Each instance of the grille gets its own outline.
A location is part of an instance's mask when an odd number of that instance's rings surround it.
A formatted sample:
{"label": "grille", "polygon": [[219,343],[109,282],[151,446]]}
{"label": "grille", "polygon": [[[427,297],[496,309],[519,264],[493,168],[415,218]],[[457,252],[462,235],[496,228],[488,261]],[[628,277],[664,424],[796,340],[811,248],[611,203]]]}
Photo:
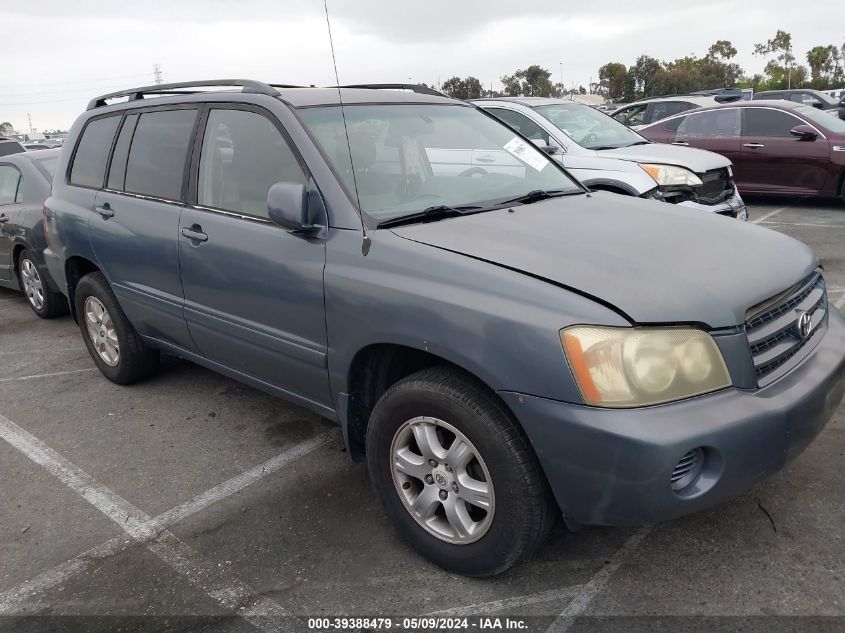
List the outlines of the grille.
{"label": "grille", "polygon": [[[789,290],[750,310],[746,315],[746,333],[759,386],[765,386],[784,374],[802,360],[822,334],[827,320],[827,298],[824,280],[820,273],[816,272]],[[809,335],[802,334],[799,321],[805,313],[804,320],[809,319],[810,331]]]}
{"label": "grille", "polygon": [[700,176],[703,185],[696,190],[698,202],[705,204],[716,204],[731,196],[734,188],[732,180],[726,167],[722,169],[712,170]]}
{"label": "grille", "polygon": [[674,468],[670,478],[671,488],[676,491],[684,488],[691,483],[701,470],[704,459],[704,453],[701,448],[697,448],[688,452],[682,457]]}

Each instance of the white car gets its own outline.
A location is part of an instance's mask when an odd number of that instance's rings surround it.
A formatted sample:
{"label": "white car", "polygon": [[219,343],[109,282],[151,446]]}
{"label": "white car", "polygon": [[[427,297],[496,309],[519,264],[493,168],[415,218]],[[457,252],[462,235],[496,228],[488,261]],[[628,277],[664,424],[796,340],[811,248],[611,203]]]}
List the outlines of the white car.
{"label": "white car", "polygon": [[[474,103],[533,141],[560,162],[575,177],[592,189],[654,199],[747,220],[747,209],[734,184],[730,160],[718,154],[692,148],[654,143],[597,109],[567,100],[535,97],[510,97],[506,98],[474,100]],[[492,149],[473,157],[473,166],[481,171],[507,169],[508,153]]]}

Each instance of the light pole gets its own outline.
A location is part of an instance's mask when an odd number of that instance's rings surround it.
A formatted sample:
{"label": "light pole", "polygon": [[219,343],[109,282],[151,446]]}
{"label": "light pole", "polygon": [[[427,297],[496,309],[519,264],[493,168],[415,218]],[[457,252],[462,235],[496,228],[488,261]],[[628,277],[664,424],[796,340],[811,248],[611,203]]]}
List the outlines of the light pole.
{"label": "light pole", "polygon": [[560,62],[560,95],[558,96],[562,97],[563,95],[563,62]]}

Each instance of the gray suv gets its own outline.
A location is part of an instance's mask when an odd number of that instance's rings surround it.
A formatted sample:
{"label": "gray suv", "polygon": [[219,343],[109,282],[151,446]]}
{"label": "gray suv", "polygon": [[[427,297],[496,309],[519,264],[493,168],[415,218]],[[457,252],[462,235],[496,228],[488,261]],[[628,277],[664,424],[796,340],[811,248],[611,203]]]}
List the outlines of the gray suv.
{"label": "gray suv", "polygon": [[[818,259],[806,246],[782,234],[708,213],[679,213],[666,204],[586,190],[531,142],[473,105],[420,92],[358,88],[294,88],[231,80],[141,88],[94,99],[69,132],[46,207],[47,263],[68,297],[91,357],[105,376],[118,384],[134,383],[154,373],[161,351],[177,355],[317,412],[340,425],[351,457],[366,460],[376,492],[395,527],[411,544],[443,568],[469,575],[495,575],[536,550],[560,511],[569,526],[642,524],[679,517],[731,498],[780,469],[818,434],[842,398],[845,369],[845,320],[829,303]],[[508,171],[479,173],[471,156],[497,147],[508,154]],[[459,140],[456,153],[442,145],[449,138]],[[236,90],[206,90],[225,84]]]}

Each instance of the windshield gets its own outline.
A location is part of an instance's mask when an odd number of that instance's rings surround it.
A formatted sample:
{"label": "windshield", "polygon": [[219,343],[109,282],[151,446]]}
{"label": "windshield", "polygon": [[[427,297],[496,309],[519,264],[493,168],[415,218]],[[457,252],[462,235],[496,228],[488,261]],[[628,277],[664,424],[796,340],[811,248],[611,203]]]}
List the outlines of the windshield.
{"label": "windshield", "polygon": [[349,155],[341,110],[339,106],[320,106],[300,109],[301,116],[351,193],[357,191],[361,210],[376,221],[381,222],[438,206],[457,207],[470,206],[487,207],[536,191],[581,192],[581,188],[534,145],[514,135],[513,131],[472,107],[453,105],[393,104],[389,105],[357,104],[344,107],[352,160]]}
{"label": "windshield", "polygon": [[809,106],[798,106],[793,109],[796,114],[808,120],[809,122],[822,127],[832,132],[839,134],[845,134],[845,121],[835,115],[831,115],[829,111],[825,111]]}
{"label": "windshield", "polygon": [[576,103],[568,104],[561,103],[534,107],[537,111],[550,121],[576,143],[582,147],[595,150],[625,147],[635,144],[647,142],[643,137],[613,118],[591,107]]}

